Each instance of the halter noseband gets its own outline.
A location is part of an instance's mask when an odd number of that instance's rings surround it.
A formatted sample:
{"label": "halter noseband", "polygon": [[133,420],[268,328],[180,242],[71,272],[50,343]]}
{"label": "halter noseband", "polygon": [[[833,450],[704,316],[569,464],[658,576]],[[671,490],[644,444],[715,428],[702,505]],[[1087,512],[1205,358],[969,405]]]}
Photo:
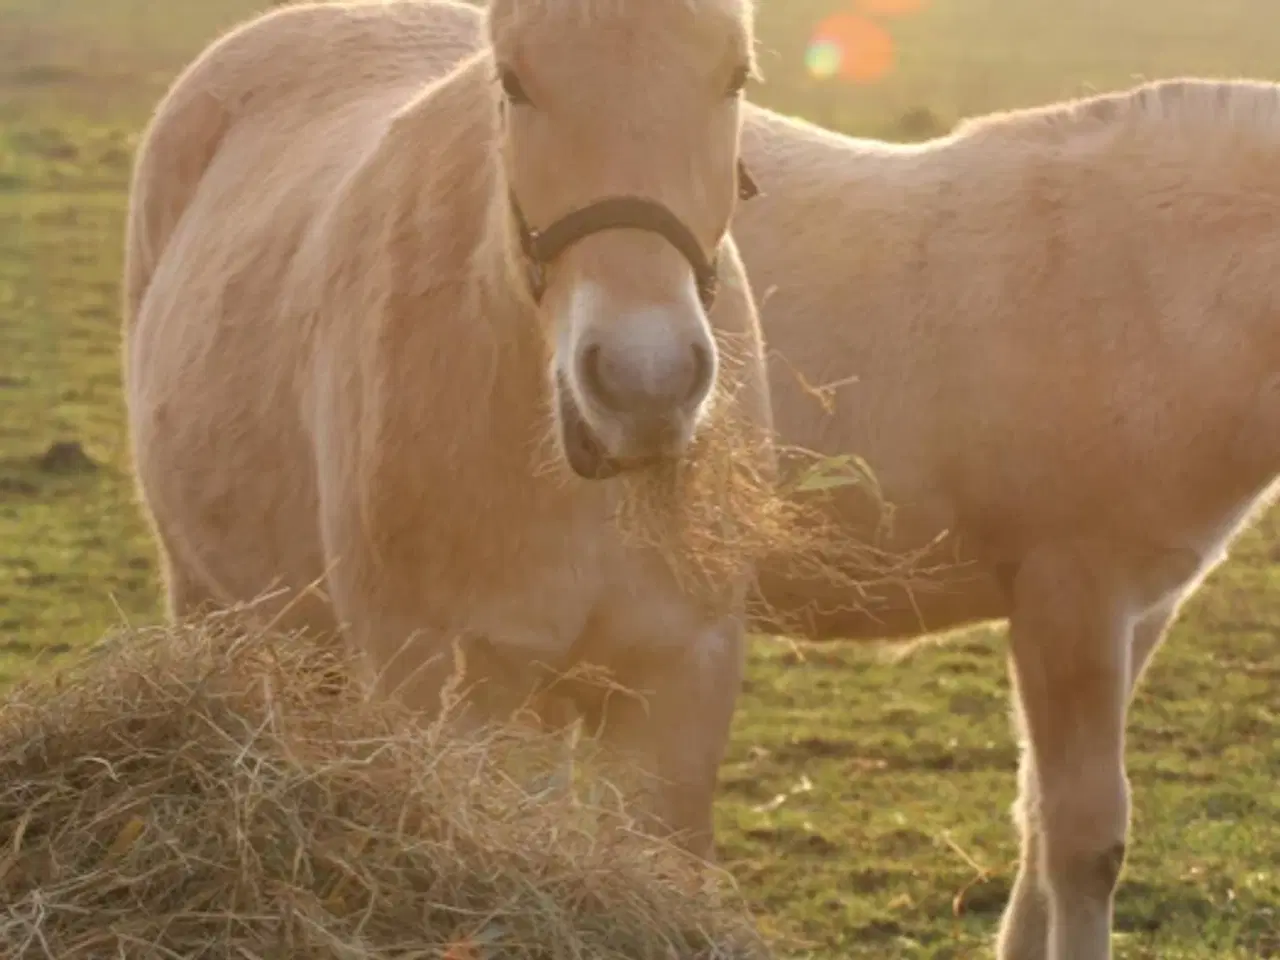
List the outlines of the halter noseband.
{"label": "halter noseband", "polygon": [[[535,302],[540,302],[546,290],[546,268],[570,247],[589,236],[606,230],[624,228],[643,230],[661,235],[682,254],[693,269],[699,298],[705,311],[711,311],[719,287],[718,254],[708,257],[692,231],[668,208],[654,200],[629,196],[608,197],[571,212],[542,230],[531,229],[513,192],[510,196],[510,204],[519,235],[530,291]],[[743,163],[738,161],[738,198],[748,200],[758,195],[759,190]]]}

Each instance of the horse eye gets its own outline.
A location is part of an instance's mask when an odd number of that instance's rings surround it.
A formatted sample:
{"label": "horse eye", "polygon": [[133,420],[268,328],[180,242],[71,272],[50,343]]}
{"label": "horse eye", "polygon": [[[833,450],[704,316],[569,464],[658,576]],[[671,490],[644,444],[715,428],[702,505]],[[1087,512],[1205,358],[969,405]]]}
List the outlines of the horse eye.
{"label": "horse eye", "polygon": [[531,105],[531,100],[515,72],[507,68],[502,68],[500,76],[500,80],[503,92],[508,102],[514,105]]}
{"label": "horse eye", "polygon": [[727,97],[735,97],[742,93],[751,78],[751,68],[746,65],[740,65],[735,70],[730,79],[726,93]]}

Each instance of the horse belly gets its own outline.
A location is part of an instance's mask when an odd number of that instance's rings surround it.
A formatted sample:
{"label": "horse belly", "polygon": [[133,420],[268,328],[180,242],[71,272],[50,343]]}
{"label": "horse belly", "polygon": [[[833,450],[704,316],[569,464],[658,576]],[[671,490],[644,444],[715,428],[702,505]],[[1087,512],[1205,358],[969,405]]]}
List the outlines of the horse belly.
{"label": "horse belly", "polygon": [[837,640],[898,640],[947,631],[1007,616],[1007,597],[993,571],[943,541],[941,546],[917,558],[910,551],[886,555],[882,561],[843,565],[833,577],[788,569],[786,561],[764,564],[757,578],[757,588],[751,600],[751,626],[754,631],[795,636],[814,641]]}
{"label": "horse belly", "polygon": [[781,440],[828,457],[855,452],[870,465],[874,479],[835,491],[821,512],[821,522],[830,526],[818,539],[832,545],[826,560],[836,574],[819,573],[806,556],[777,555],[761,565],[753,608],[753,629],[803,636],[808,639],[892,640],[942,631],[1007,615],[1005,597],[990,568],[979,560],[972,531],[962,526],[944,478],[914,445],[898,433],[895,446],[860,415],[842,411],[837,426],[822,431],[793,429]]}
{"label": "horse belly", "polygon": [[[281,587],[300,589],[324,575],[317,520],[314,469],[307,442],[294,413],[277,392],[279,372],[265,351],[232,348],[234,338],[215,339],[218,350],[198,341],[200,316],[142,318],[135,333],[129,408],[138,484],[171,562],[223,603],[248,602]],[[163,327],[148,338],[147,319],[159,320]]]}

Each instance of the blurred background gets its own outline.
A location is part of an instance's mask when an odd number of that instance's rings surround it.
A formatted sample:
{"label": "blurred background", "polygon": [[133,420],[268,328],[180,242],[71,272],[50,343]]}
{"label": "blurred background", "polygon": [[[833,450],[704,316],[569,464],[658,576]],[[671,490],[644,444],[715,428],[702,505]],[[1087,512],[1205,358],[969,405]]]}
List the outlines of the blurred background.
{"label": "blurred background", "polygon": [[[761,63],[767,81],[753,92],[760,102],[843,130],[888,137],[917,138],[950,125],[957,117],[1178,74],[1272,76],[1280,67],[1280,4],[1271,0],[757,0]],[[0,96],[9,108],[20,94],[41,91],[62,98],[87,93],[99,107],[134,105],[138,86],[158,89],[182,62],[219,29],[265,5],[241,0],[0,0]],[[75,88],[92,76],[92,90]]]}

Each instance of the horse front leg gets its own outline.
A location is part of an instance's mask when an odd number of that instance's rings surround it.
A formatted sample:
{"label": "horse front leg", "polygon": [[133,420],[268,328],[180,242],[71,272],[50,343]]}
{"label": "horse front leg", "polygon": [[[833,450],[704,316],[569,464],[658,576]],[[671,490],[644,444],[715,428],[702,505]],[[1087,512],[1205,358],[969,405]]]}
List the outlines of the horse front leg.
{"label": "horse front leg", "polygon": [[1019,710],[1029,743],[1022,776],[1021,818],[1024,824],[1023,866],[1004,925],[1000,949],[1001,960],[1109,960],[1114,893],[1124,859],[1129,817],[1129,792],[1124,767],[1124,727],[1131,682],[1131,601],[1119,576],[1113,576],[1106,549],[1087,543],[1042,548],[1024,561],[1013,584],[1013,610],[1010,620],[1011,659]]}
{"label": "horse front leg", "polygon": [[[1008,905],[1002,918],[997,954],[1000,960],[1043,960],[1048,955],[1049,905],[1042,881],[1041,848],[1040,798],[1033,752],[1027,744],[1026,720],[1016,710],[1022,751],[1019,769],[1019,791],[1013,815],[1021,834],[1020,864]],[[1138,681],[1176,616],[1176,603],[1154,609],[1141,620],[1134,629],[1130,658],[1128,700],[1132,702]]]}
{"label": "horse front leg", "polygon": [[650,835],[668,836],[681,847],[709,861],[714,858],[713,808],[719,769],[727,747],[736,702],[742,686],[745,654],[745,629],[741,617],[727,617],[697,635],[689,646],[672,649],[669,640],[632,661],[615,679],[630,692],[613,694],[594,714],[600,744],[610,758],[639,776],[642,798],[636,810],[638,820]]}

